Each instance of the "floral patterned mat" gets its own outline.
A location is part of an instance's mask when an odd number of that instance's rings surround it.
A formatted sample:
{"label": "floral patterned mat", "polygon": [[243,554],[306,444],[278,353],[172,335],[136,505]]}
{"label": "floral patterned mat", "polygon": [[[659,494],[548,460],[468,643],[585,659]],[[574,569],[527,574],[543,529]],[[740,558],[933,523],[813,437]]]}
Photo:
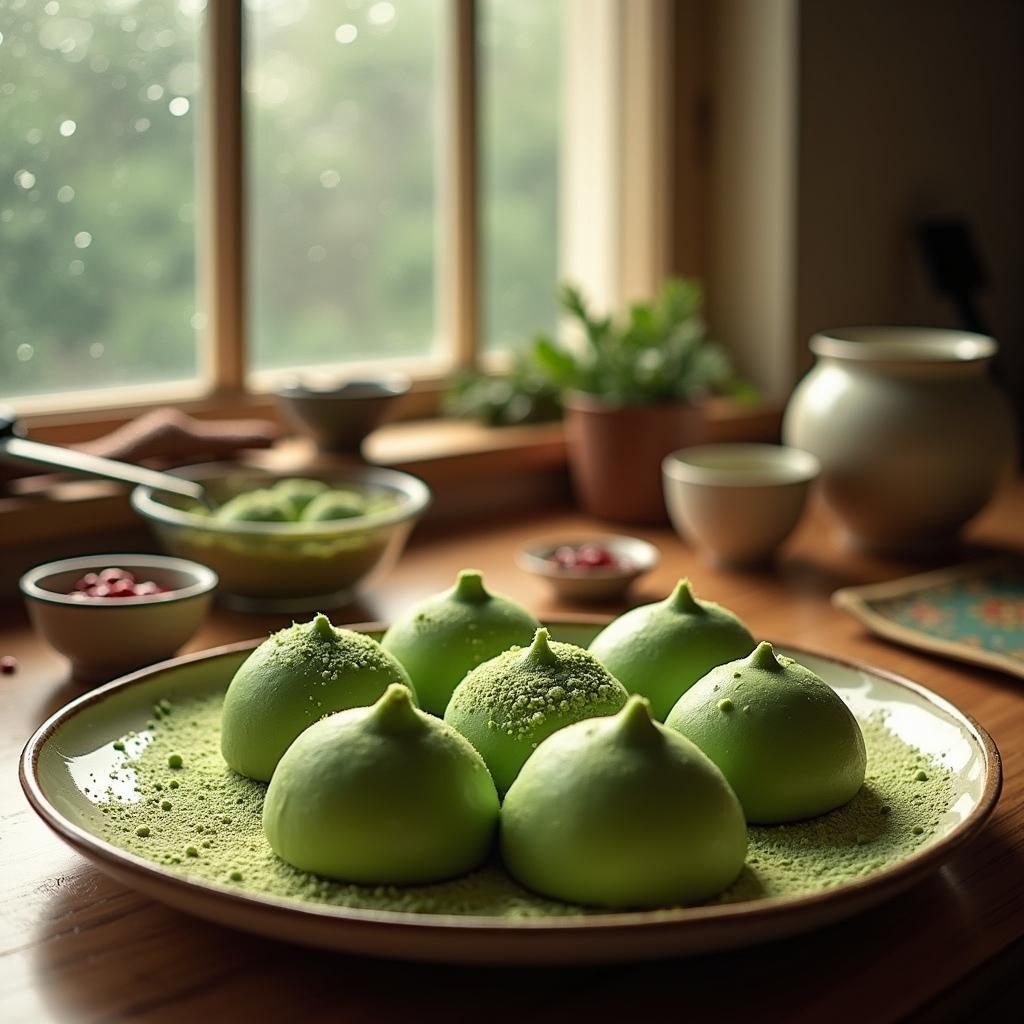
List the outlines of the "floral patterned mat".
{"label": "floral patterned mat", "polygon": [[876,633],[903,643],[1007,671],[1024,677],[1024,563],[1000,561],[951,568],[878,585],[843,589],[833,594],[833,603],[854,615]]}

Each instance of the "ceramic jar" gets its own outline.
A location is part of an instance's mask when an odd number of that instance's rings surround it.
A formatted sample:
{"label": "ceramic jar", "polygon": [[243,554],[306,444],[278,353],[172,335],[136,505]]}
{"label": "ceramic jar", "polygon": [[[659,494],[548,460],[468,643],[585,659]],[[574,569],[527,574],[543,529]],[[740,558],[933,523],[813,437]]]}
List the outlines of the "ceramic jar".
{"label": "ceramic jar", "polygon": [[815,454],[822,465],[822,494],[855,545],[874,548],[902,548],[928,545],[948,539],[986,505],[1009,466],[1015,443],[1010,407],[987,373],[998,346],[992,338],[960,331],[923,328],[872,327],[843,329],[815,335],[809,345],[818,363],[795,389],[783,419],[784,442]]}

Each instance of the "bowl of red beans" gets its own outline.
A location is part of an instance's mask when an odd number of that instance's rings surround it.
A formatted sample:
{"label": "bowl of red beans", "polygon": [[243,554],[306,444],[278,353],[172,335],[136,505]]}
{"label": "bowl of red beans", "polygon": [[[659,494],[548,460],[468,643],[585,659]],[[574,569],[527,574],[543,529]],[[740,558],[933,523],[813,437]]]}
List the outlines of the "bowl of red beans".
{"label": "bowl of red beans", "polygon": [[172,656],[193,636],[209,609],[218,580],[216,572],[198,563],[170,556],[105,554],[67,559],[36,566],[24,575],[19,583],[34,627],[55,649],[70,660],[74,677],[87,683],[105,680]]}
{"label": "bowl of red beans", "polygon": [[520,568],[547,581],[559,599],[569,603],[594,603],[612,601],[622,596],[637,578],[654,568],[661,555],[653,544],[638,538],[616,535],[554,541],[540,541],[521,550],[516,558]]}

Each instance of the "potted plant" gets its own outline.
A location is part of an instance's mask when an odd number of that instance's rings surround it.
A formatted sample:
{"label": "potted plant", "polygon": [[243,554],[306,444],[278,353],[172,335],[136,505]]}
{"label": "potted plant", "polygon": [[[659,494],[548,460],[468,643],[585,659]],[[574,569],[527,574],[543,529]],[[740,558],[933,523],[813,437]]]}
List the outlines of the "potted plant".
{"label": "potted plant", "polygon": [[504,373],[494,374],[472,370],[464,370],[456,377],[444,399],[444,411],[453,417],[474,419],[490,427],[513,426],[548,422],[560,419],[562,415],[559,392],[535,364],[530,352],[520,351],[514,354],[510,368]]}
{"label": "potted plant", "polygon": [[708,395],[749,391],[739,380],[723,347],[709,339],[701,312],[703,297],[700,285],[693,280],[670,279],[653,302],[633,304],[623,318],[593,316],[577,288],[564,285],[559,296],[562,306],[581,325],[583,337],[573,344],[542,335],[533,342],[532,357],[539,370],[562,394],[573,484],[583,508],[597,516],[624,522],[659,522],[666,518],[661,486],[661,460],[671,451],[702,441],[703,425],[702,399]]}

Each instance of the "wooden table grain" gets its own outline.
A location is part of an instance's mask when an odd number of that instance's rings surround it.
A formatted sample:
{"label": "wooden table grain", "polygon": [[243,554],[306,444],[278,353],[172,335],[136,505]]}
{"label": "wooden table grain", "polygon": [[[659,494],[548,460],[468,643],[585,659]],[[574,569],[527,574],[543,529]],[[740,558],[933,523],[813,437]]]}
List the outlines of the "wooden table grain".
{"label": "wooden table grain", "polygon": [[[213,1020],[455,1021],[485,1014],[488,1020],[667,1019],[712,1015],[718,1020],[803,1021],[942,1019],[968,1014],[978,999],[1007,998],[1021,983],[1017,951],[1024,934],[1024,697],[1019,680],[902,649],[868,635],[858,623],[830,606],[829,594],[839,586],[891,579],[920,567],[845,551],[836,546],[819,510],[808,516],[775,569],[749,574],[703,566],[666,528],[633,531],[660,546],[663,562],[632,594],[633,603],[656,599],[680,576],[690,575],[699,594],[727,604],[746,620],[756,635],[874,664],[921,681],[978,719],[992,734],[1004,756],[1004,796],[987,830],[934,876],[888,904],[824,931],[763,947],[694,959],[595,969],[465,969],[375,961],[311,951],[227,930],[154,903],[107,878],[62,844],[31,812],[18,785],[16,765],[24,741],[44,718],[80,691],[67,677],[66,664],[33,636],[19,607],[0,608],[0,652],[20,659],[17,674],[0,677],[0,1021]],[[553,601],[540,582],[514,568],[514,551],[537,535],[574,536],[601,528],[573,511],[552,509],[529,518],[419,535],[391,576],[359,607],[346,610],[336,621],[387,620],[414,600],[445,587],[460,567],[483,569],[491,585],[527,603],[541,617],[574,610]],[[1024,485],[1016,484],[973,526],[957,559],[1024,547]],[[192,650],[259,635],[286,623],[283,617],[256,617],[218,611],[190,645]]]}

